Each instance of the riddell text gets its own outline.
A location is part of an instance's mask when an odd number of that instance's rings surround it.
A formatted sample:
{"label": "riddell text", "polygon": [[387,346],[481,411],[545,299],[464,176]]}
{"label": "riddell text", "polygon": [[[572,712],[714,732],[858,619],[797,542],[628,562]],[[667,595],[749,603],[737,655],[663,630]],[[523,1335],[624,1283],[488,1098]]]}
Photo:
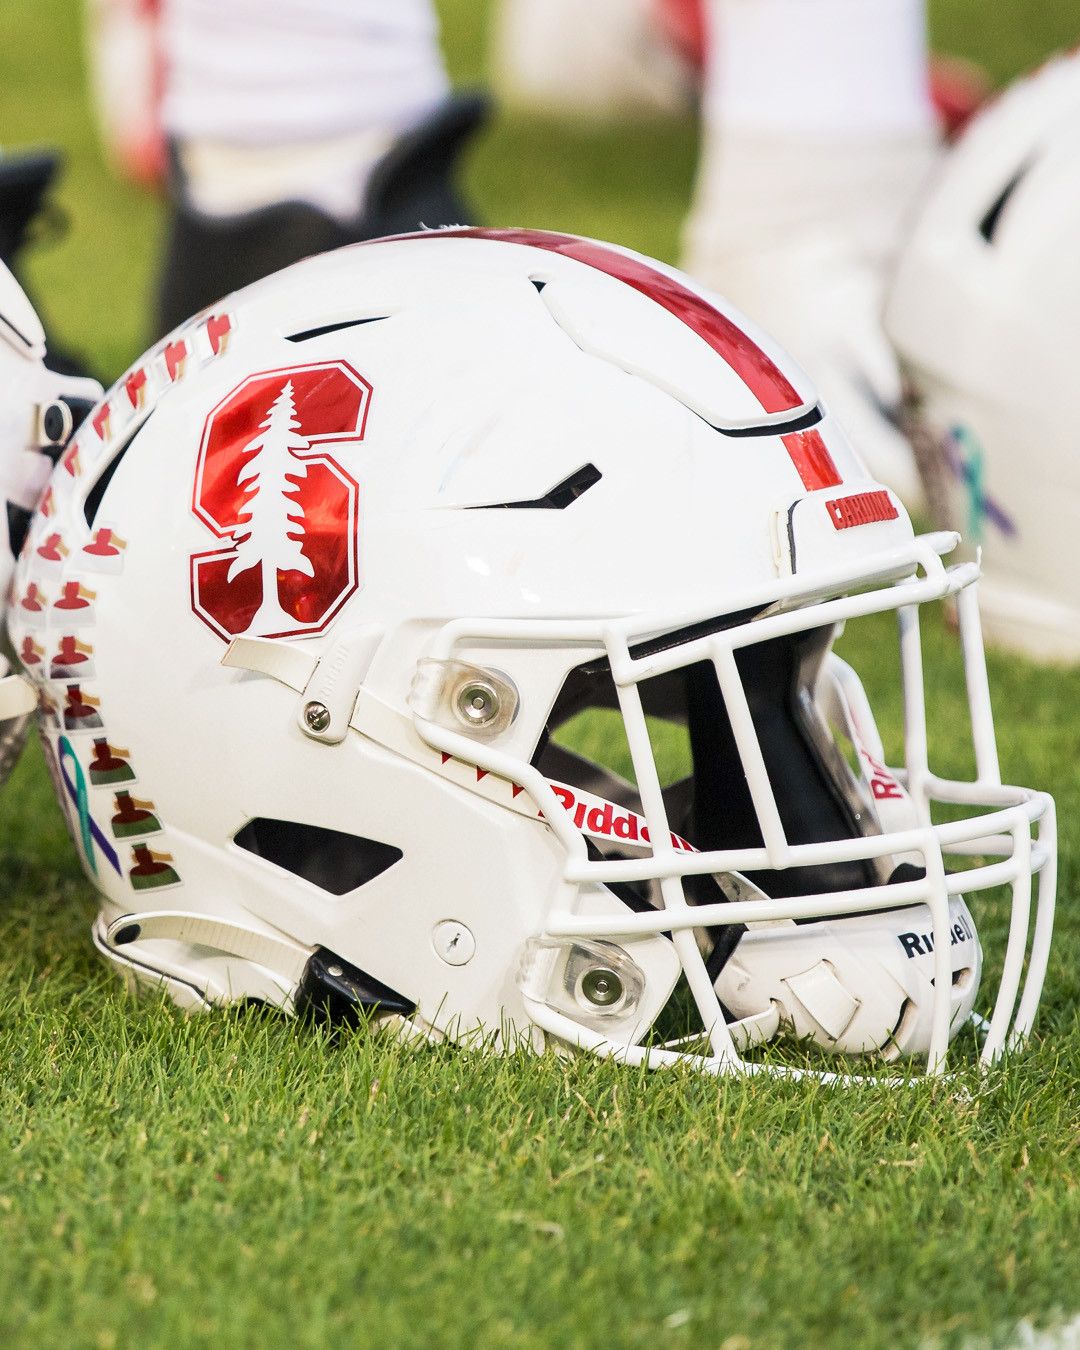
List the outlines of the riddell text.
{"label": "riddell text", "polygon": [[[651,844],[648,826],[636,813],[605,801],[600,805],[590,807],[586,802],[578,800],[572,789],[564,785],[552,783],[551,787],[565,809],[572,817],[576,828],[591,834],[623,840],[632,844]],[[669,837],[674,848],[680,851],[698,852],[691,843],[672,832]]]}

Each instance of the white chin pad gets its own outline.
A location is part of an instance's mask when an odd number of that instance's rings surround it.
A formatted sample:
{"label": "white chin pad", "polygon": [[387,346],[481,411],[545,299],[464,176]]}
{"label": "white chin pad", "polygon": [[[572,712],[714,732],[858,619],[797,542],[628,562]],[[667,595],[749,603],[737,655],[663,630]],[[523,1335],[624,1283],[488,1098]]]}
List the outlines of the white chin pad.
{"label": "white chin pad", "polygon": [[[834,1051],[854,1055],[878,1053],[889,1059],[928,1054],[934,998],[932,923],[928,906],[920,905],[885,912],[820,920],[806,924],[782,923],[749,928],[715,982],[722,1001],[738,1020],[759,1015],[773,1004],[781,1009],[781,1029]],[[962,898],[951,899],[949,935],[953,984],[950,993],[950,1036],[967,1020],[978,992],[982,967],[982,951],[973,920]]]}

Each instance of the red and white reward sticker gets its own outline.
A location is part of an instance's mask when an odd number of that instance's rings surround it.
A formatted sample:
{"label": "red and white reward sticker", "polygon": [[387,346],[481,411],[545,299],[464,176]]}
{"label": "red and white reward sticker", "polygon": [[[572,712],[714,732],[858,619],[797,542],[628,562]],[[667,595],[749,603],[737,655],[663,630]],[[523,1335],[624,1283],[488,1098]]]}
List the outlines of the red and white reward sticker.
{"label": "red and white reward sticker", "polygon": [[[575,827],[583,833],[599,839],[614,840],[631,847],[646,848],[651,847],[651,839],[648,825],[644,817],[627,808],[619,806],[603,798],[549,779],[550,787],[574,822]],[[676,851],[696,853],[698,849],[672,831],[669,838]]]}

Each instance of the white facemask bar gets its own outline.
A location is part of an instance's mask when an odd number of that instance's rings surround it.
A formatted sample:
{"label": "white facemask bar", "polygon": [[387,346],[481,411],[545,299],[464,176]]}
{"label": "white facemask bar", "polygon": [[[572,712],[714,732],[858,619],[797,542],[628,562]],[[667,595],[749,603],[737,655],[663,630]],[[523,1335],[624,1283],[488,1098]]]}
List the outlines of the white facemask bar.
{"label": "white facemask bar", "polygon": [[[439,631],[430,654],[435,660],[451,660],[465,644],[580,644],[607,652],[653,849],[651,858],[590,862],[586,846],[541,773],[530,764],[416,714],[417,733],[431,746],[522,785],[536,801],[567,854],[563,880],[541,938],[623,939],[669,931],[711,1046],[708,1057],[614,1042],[526,994],[526,1011],[542,1029],[582,1049],[653,1067],[681,1061],[708,1072],[778,1072],[801,1076],[800,1071],[743,1061],[737,1051],[692,931],[713,925],[834,916],[925,903],[933,920],[935,992],[927,1071],[942,1073],[950,1037],[950,897],[1006,884],[1012,887],[1011,921],[1003,972],[980,1062],[987,1064],[1022,1044],[1035,1018],[1047,964],[1052,929],[1056,867],[1054,802],[1047,794],[1001,784],[974,585],[977,563],[945,569],[939,556],[955,546],[956,535],[938,534],[832,574],[784,579],[746,599],[744,608],[770,608],[764,617],[649,655],[633,658],[630,647],[714,617],[700,610],[664,616],[602,621],[456,620]],[[792,846],[785,836],[734,655],[758,642],[893,609],[899,613],[906,769],[891,771],[906,787],[918,811],[916,828],[866,837]],[[761,829],[764,847],[698,853],[679,852],[674,846],[638,687],[642,681],[706,660],[715,668]],[[974,783],[942,779],[929,770],[918,606],[956,596],[977,770]],[[690,906],[681,885],[686,875],[770,870],[898,854],[919,855],[926,874],[917,880],[805,897]],[[642,880],[658,881],[664,908],[652,912],[600,917],[578,913],[581,895],[595,885]],[[929,823],[931,800],[990,809],[987,814],[936,826]],[[947,875],[944,854],[999,856],[1002,860]],[[1021,993],[1031,906],[1031,877],[1039,874],[1036,922]],[[868,576],[903,579],[855,594],[835,594],[866,583]],[[813,1074],[830,1081],[851,1075]]]}

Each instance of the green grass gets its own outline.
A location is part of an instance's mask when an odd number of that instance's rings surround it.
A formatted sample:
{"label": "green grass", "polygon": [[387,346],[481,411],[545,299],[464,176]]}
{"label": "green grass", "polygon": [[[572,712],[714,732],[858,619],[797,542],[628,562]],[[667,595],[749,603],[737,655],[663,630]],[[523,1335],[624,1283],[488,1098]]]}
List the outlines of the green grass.
{"label": "green grass", "polygon": [[[967,1096],[933,1085],[900,1092],[708,1081],[683,1073],[651,1075],[594,1063],[401,1050],[373,1036],[333,1039],[266,1014],[220,1014],[189,1020],[156,1001],[134,1004],[95,960],[86,931],[94,903],[54,807],[38,751],[31,747],[0,805],[0,1131],[0,1335],[6,1343],[102,1347],[212,1345],[776,1346],[1004,1343],[1020,1318],[1047,1324],[1080,1308],[1080,931],[1073,904],[1080,881],[1080,672],[1041,671],[997,656],[990,660],[1007,778],[1051,787],[1058,795],[1062,833],[1060,918],[1039,1033],[1031,1052]],[[0,131],[7,143],[61,143],[70,153],[61,199],[73,222],[68,236],[35,256],[31,275],[59,332],[114,375],[141,347],[159,211],[154,200],[105,176],[82,95],[74,0],[5,0],[0,61]],[[596,132],[513,116],[494,126],[469,164],[470,186],[487,220],[580,229],[672,258],[696,154],[692,127],[664,122]],[[999,80],[1077,33],[1065,6],[938,0],[932,27],[943,48],[983,58]],[[942,766],[965,768],[956,715],[960,667],[954,639],[940,624],[928,630],[928,667]],[[485,9],[475,0],[443,0],[452,61],[460,79],[477,78]],[[896,701],[886,682],[893,637],[883,620],[849,636],[847,649],[895,724]]]}

